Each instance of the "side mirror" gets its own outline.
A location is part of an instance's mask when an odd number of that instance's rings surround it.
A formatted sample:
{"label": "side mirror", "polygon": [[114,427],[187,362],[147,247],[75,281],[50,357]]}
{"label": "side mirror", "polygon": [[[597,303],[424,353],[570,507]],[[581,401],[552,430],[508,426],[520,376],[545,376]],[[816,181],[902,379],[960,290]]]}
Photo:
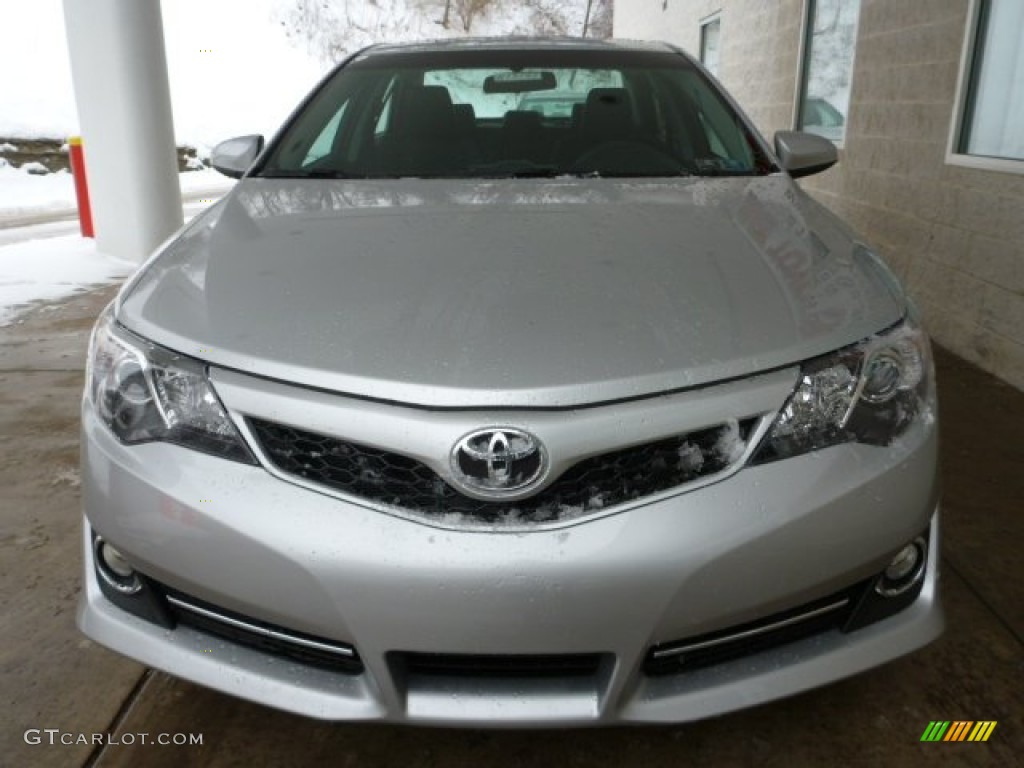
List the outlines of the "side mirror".
{"label": "side mirror", "polygon": [[215,170],[231,178],[240,178],[247,172],[262,150],[264,145],[264,139],[262,135],[248,135],[227,140],[215,146],[211,153],[211,164]]}
{"label": "side mirror", "polygon": [[811,133],[794,131],[780,131],[775,134],[774,141],[776,153],[783,169],[795,178],[816,174],[829,168],[838,161],[838,153],[835,145],[828,139]]}

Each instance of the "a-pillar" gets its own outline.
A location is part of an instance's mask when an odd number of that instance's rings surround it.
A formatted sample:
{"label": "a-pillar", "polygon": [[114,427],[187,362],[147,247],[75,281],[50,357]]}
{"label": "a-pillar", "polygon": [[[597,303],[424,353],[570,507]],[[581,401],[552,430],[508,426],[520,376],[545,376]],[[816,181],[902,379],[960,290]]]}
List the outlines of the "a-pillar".
{"label": "a-pillar", "polygon": [[98,249],[119,259],[140,262],[183,223],[160,0],[64,0],[65,21],[75,94],[85,155]]}

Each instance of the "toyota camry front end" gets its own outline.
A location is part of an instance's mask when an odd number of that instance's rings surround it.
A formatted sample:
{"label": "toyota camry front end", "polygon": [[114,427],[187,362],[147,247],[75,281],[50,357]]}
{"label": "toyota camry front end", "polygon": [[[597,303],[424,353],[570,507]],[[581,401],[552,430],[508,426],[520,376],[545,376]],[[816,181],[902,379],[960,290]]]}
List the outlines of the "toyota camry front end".
{"label": "toyota camry front end", "polygon": [[[901,288],[879,257],[792,180],[834,163],[834,150],[817,138],[786,132],[770,147],[696,63],[675,49],[585,42],[512,42],[381,47],[357,54],[324,80],[271,142],[247,136],[221,146],[213,162],[242,180],[227,196],[161,248],[100,317],[92,336],[82,418],[84,588],[78,613],[82,631],[106,646],[182,678],[281,709],[327,719],[519,726],[681,721],[714,715],[815,687],[888,661],[928,643],[941,632],[936,404],[929,342]],[[523,107],[554,91],[569,105],[550,114]]]}

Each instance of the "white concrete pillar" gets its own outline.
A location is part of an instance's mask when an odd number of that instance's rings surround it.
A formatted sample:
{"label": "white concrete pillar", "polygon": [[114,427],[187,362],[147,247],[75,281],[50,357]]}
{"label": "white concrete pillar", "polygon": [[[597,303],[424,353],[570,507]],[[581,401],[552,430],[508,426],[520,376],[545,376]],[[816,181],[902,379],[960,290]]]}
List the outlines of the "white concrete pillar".
{"label": "white concrete pillar", "polygon": [[125,260],[140,262],[183,222],[160,0],[64,0],[65,21],[80,128],[83,140],[98,247],[100,251]]}

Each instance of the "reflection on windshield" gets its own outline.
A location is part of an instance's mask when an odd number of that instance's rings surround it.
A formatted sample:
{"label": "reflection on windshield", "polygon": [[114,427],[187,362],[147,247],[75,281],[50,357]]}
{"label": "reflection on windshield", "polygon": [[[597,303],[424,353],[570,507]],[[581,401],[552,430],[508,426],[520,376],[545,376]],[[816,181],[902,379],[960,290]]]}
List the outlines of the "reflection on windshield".
{"label": "reflection on windshield", "polygon": [[[658,177],[762,175],[776,170],[751,132],[710,82],[678,56],[666,54],[657,67],[637,67],[625,50],[614,67],[542,66],[440,66],[435,62],[416,66],[360,66],[340,70],[312,100],[275,145],[257,176],[314,179],[461,178]],[[402,62],[400,54],[381,58]]]}
{"label": "reflection on windshield", "polygon": [[735,186],[727,179],[698,179],[689,177],[675,180],[629,180],[610,185],[561,180],[539,185],[528,180],[515,183],[505,183],[488,179],[472,180],[444,185],[399,184],[389,180],[342,181],[313,185],[287,180],[269,180],[259,183],[241,185],[235,191],[223,216],[233,216],[238,205],[245,218],[233,223],[240,232],[246,231],[244,225],[259,220],[283,216],[311,216],[349,212],[359,215],[378,209],[466,206],[528,206],[540,208],[626,204],[649,206],[691,205],[697,208],[714,207],[734,193]]}

